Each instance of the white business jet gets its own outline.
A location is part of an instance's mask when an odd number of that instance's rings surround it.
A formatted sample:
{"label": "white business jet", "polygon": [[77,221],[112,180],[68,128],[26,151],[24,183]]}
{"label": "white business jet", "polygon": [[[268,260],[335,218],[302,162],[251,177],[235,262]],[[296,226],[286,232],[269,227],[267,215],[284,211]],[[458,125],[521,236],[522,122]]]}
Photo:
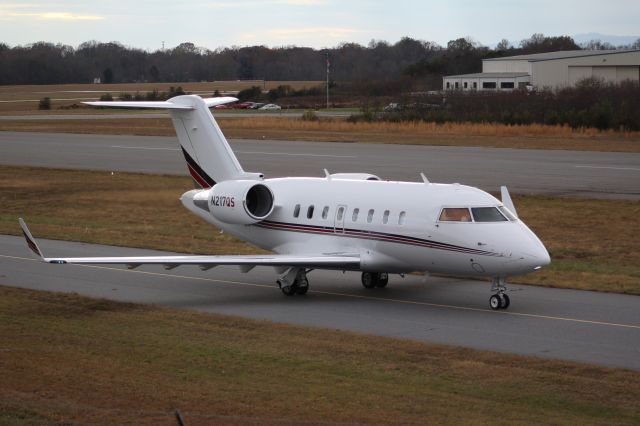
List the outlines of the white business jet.
{"label": "white business jet", "polygon": [[220,265],[238,265],[243,273],[257,266],[272,266],[276,270],[278,286],[286,296],[306,294],[309,286],[306,274],[315,269],[362,271],[362,286],[368,289],[386,287],[390,273],[403,275],[412,271],[493,278],[490,308],[505,309],[510,304],[505,285],[506,277],[535,271],[550,263],[549,254],[540,240],[518,217],[506,187],[502,187],[502,201],[479,189],[463,185],[431,183],[422,173],[420,182],[383,181],[376,176],[364,173],[325,173],[325,177],[295,177],[264,179],[263,174],[244,172],[210,111],[210,107],[238,101],[231,97],[203,99],[193,95],[184,95],[160,102],[86,102],[94,106],[168,109],[190,174],[199,188],[182,194],[181,201],[188,210],[223,231],[276,254],[271,255],[219,256],[195,255],[180,256],[47,258],[43,256],[22,218],[20,223],[30,249],[45,262],[57,264],[122,264],[132,268],[145,264],[159,264],[170,270],[181,265],[196,265],[205,270]]}

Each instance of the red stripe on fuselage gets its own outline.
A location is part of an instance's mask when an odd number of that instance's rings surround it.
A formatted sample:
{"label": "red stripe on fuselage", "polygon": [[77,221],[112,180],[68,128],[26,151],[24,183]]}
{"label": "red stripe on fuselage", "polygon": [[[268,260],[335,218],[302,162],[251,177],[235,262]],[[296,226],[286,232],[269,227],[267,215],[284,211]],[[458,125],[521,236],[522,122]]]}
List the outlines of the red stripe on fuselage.
{"label": "red stripe on fuselage", "polygon": [[269,221],[264,221],[255,225],[268,229],[319,234],[332,234],[338,236],[382,241],[430,248],[469,254],[491,256],[502,256],[501,254],[438,242],[399,235],[344,228],[325,227],[285,223]]}

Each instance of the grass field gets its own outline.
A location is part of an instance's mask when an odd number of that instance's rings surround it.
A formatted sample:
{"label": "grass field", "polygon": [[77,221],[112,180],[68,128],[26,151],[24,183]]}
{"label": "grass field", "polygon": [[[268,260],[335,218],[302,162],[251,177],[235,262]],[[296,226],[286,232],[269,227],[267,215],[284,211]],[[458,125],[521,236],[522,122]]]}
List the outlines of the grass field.
{"label": "grass field", "polygon": [[0,385],[0,424],[13,425],[107,424],[176,425],[172,412],[179,408],[187,424],[509,424],[608,425],[640,423],[640,372],[614,369],[326,330],[298,327],[217,315],[90,299],[75,295],[21,290],[0,286],[0,364],[3,376]]}
{"label": "grass field", "polygon": [[243,80],[241,81],[191,82],[165,83],[79,84],[45,85],[0,85],[0,114],[8,114],[22,112],[33,112],[38,113],[38,100],[48,96],[52,102],[52,112],[59,112],[58,108],[91,99],[95,100],[105,93],[110,93],[114,98],[123,93],[135,94],[136,92],[145,93],[155,90],[160,92],[168,91],[170,87],[182,87],[185,92],[212,96],[216,89],[222,93],[232,93],[254,86],[258,86],[265,90],[275,89],[280,85],[287,85],[296,90],[315,87],[323,84],[323,81],[279,81]]}
{"label": "grass field", "polygon": [[[188,177],[80,171],[0,166],[0,233],[19,235],[17,217],[24,216],[36,237],[159,249],[188,253],[218,254],[253,253],[258,249],[217,231],[184,209],[177,198],[193,186]],[[533,196],[513,196],[520,216],[541,238],[550,251],[553,264],[535,273],[510,279],[511,282],[634,294],[640,294],[640,253],[636,239],[640,232],[640,202]],[[605,220],[614,210],[617,220]]]}
{"label": "grass field", "polygon": [[[232,138],[383,143],[453,146],[468,146],[514,148],[632,152],[640,152],[640,132],[601,132],[595,129],[571,129],[567,127],[535,125],[525,126],[512,126],[497,124],[450,123],[441,125],[433,123],[353,123],[340,119],[324,119],[316,121],[305,121],[299,118],[267,117],[225,118],[223,113],[217,113],[217,119],[226,136]],[[66,132],[70,133],[175,136],[175,131],[169,119],[149,118],[126,119],[72,120],[22,120],[0,121],[0,131]],[[112,110],[97,110],[101,114]]]}

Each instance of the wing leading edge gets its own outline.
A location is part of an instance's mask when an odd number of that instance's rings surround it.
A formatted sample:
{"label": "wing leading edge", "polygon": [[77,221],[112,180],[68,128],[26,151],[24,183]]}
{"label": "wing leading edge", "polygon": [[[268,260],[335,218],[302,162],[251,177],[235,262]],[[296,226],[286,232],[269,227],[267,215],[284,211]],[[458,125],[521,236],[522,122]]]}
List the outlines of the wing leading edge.
{"label": "wing leading edge", "polygon": [[256,266],[291,267],[297,267],[327,269],[349,269],[360,268],[360,254],[338,253],[333,253],[314,255],[239,255],[209,256],[205,255],[163,256],[104,257],[59,257],[51,258],[45,257],[37,245],[24,220],[20,217],[19,222],[28,246],[34,254],[47,263],[60,264],[101,264],[126,265],[131,269],[146,264],[163,265],[167,270],[183,265],[196,265],[205,270],[221,265],[234,265],[241,266],[246,272]]}

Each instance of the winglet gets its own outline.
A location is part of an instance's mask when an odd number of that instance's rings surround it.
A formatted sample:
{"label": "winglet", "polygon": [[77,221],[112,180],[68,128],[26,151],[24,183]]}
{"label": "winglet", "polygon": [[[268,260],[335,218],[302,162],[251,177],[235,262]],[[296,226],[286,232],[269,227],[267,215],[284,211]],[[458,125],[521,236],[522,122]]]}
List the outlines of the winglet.
{"label": "winglet", "polygon": [[34,254],[36,254],[41,260],[45,260],[43,255],[36,243],[25,222],[22,218],[19,218],[19,223],[22,229],[23,234],[26,240],[28,246]]}
{"label": "winglet", "polygon": [[517,217],[518,217],[518,215],[514,204],[511,198],[508,190],[506,186],[501,186],[501,199],[503,204]]}

